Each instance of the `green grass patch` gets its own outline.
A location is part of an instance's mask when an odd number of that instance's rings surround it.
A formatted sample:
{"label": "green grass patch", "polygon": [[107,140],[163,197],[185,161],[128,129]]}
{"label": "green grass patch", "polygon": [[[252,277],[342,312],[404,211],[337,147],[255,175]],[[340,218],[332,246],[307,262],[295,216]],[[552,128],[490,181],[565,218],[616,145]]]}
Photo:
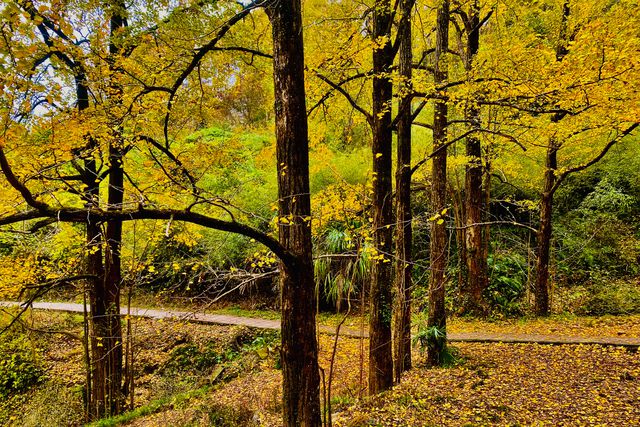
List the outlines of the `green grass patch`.
{"label": "green grass patch", "polygon": [[234,316],[258,318],[272,320],[280,320],[281,316],[280,311],[266,310],[252,310],[244,309],[236,306],[233,306],[214,310],[209,313],[213,314],[232,315]]}
{"label": "green grass patch", "polygon": [[87,425],[89,427],[109,427],[121,425],[132,421],[138,418],[156,413],[163,409],[178,406],[187,401],[205,395],[211,389],[211,385],[206,385],[200,388],[160,399],[154,400],[145,405],[119,415],[98,420]]}

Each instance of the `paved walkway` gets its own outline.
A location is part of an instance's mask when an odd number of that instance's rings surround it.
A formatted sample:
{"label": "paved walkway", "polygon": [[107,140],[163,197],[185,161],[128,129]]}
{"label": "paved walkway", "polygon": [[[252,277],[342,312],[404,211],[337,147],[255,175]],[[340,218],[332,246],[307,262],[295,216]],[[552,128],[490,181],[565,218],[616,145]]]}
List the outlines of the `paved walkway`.
{"label": "paved walkway", "polygon": [[[531,334],[524,334],[468,332],[469,333],[448,333],[448,340],[454,342],[491,342],[514,343],[532,343],[558,345],[563,344],[584,344],[610,346],[621,346],[637,350],[640,346],[640,337],[634,338],[608,337],[579,337]],[[231,325],[239,325],[263,329],[280,329],[280,321],[256,318],[182,311],[149,309],[131,307],[129,312],[132,316],[156,319],[169,319],[208,324]],[[35,302],[32,307],[36,309],[71,312],[84,312],[83,304],[46,302]],[[367,330],[362,333],[357,329],[342,327],[340,331],[340,336],[355,337],[368,336]],[[323,325],[319,327],[321,333],[335,334],[337,328]],[[0,307],[15,307],[21,303],[0,301]],[[128,308],[121,308],[121,314],[128,315]]]}

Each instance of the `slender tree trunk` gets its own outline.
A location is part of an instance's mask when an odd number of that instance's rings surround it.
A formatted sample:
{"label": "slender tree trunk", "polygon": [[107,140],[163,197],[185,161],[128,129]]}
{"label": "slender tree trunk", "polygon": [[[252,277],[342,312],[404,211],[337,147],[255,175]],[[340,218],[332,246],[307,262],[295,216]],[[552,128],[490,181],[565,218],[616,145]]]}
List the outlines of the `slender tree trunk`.
{"label": "slender tree trunk", "polygon": [[375,394],[390,388],[393,383],[393,367],[391,333],[392,307],[391,302],[392,268],[391,256],[392,248],[392,132],[391,124],[392,83],[389,77],[393,60],[393,51],[390,41],[392,14],[389,0],[377,0],[374,11],[373,36],[375,41],[386,40],[382,46],[373,51],[373,142],[372,147],[373,163],[373,234],[376,256],[373,266],[370,299],[370,317],[369,328],[370,338],[369,361],[369,393]]}
{"label": "slender tree trunk", "polygon": [[[88,371],[86,377],[86,402],[87,416],[90,420],[99,418],[105,413],[106,403],[104,388],[97,385],[104,383],[104,370],[97,370],[95,365],[100,363],[100,358],[96,356],[102,353],[100,343],[96,338],[96,319],[100,318],[96,310],[99,305],[98,300],[98,294],[104,281],[103,253],[102,249],[103,237],[100,225],[94,222],[88,221],[86,225],[86,241],[88,253],[87,258],[87,273],[95,277],[89,281],[89,296],[91,311],[89,318],[91,325],[91,337],[86,339],[90,342],[91,351],[87,361]],[[93,152],[97,146],[95,140],[89,135],[87,141],[87,148],[88,152],[84,157],[84,168],[79,168],[81,173],[83,183],[86,188],[83,196],[86,206],[99,207],[99,183],[96,164]],[[89,97],[85,74],[80,72],[76,78],[77,106],[80,112],[84,111],[89,108]]]}
{"label": "slender tree trunk", "polygon": [[295,263],[281,263],[282,356],[283,376],[283,425],[292,427],[297,426],[315,427],[321,424],[319,392],[320,386],[315,312],[316,299],[312,257],[309,180],[308,135],[305,100],[303,42],[301,9],[300,0],[280,0],[268,6],[267,12],[272,24],[274,50],[274,75],[278,176],[279,216],[288,219],[279,223],[279,240],[295,257]]}
{"label": "slender tree trunk", "polygon": [[402,4],[402,12],[403,16],[398,30],[400,39],[399,56],[399,73],[406,81],[405,89],[399,103],[399,112],[401,116],[398,122],[397,141],[396,198],[396,266],[395,279],[396,301],[394,305],[394,381],[399,384],[402,373],[411,368],[411,310],[412,288],[412,223],[411,200],[411,103],[410,84],[412,73],[411,11],[413,2],[404,0]]}
{"label": "slender tree trunk", "polygon": [[482,221],[482,212],[484,197],[482,186],[483,176],[481,161],[481,150],[480,141],[476,138],[468,138],[467,142],[466,151],[471,160],[467,168],[465,184],[466,210],[466,223],[465,236],[469,290],[470,296],[468,311],[481,315],[485,311],[483,295],[487,285],[487,260],[483,255],[484,238],[483,227],[479,225]]}
{"label": "slender tree trunk", "polygon": [[[560,148],[560,144],[555,137],[551,137],[548,142],[544,185],[541,197],[540,216],[540,224],[536,236],[537,240],[535,282],[535,310],[538,315],[544,316],[548,315],[550,310],[548,281],[552,230],[552,217],[554,188],[557,178],[556,173],[557,167],[557,153]],[[558,43],[556,49],[556,61],[561,62],[568,53],[567,42],[567,25],[570,12],[569,1],[565,0],[562,7],[562,16]],[[562,120],[566,114],[561,111],[552,116],[551,123],[556,123]]]}
{"label": "slender tree trunk", "polygon": [[[446,222],[442,219],[431,222],[430,261],[431,265],[428,324],[429,328],[437,328],[441,331],[446,333],[445,295],[447,258],[447,239]],[[433,151],[440,150],[433,156],[431,202],[433,211],[437,214],[442,214],[446,206],[447,160],[447,149],[442,147],[447,141],[447,116],[448,110],[446,100],[438,99],[435,104],[434,111],[433,134]],[[436,85],[440,85],[448,80],[447,63],[444,57],[448,49],[449,7],[449,0],[443,0],[437,12],[437,20],[434,77]],[[441,364],[441,356],[446,344],[446,340],[433,340],[428,344],[427,363],[435,367]]]}
{"label": "slender tree trunk", "polygon": [[[105,238],[106,242],[104,278],[96,289],[92,309],[95,343],[93,358],[93,388],[99,416],[117,414],[123,410],[124,396],[122,388],[123,363],[122,332],[120,317],[121,258],[122,221],[109,221],[106,225]],[[109,60],[112,73],[109,96],[110,108],[110,137],[108,150],[109,168],[107,200],[107,209],[113,211],[121,210],[124,198],[123,140],[120,113],[123,90],[118,78],[118,70],[115,64],[120,51],[118,44],[115,40],[119,37],[119,33],[126,25],[124,2],[117,0],[110,7],[110,31]]]}
{"label": "slender tree trunk", "polygon": [[[483,178],[484,183],[483,186],[483,196],[485,208],[481,216],[482,222],[486,224],[483,227],[482,259],[488,260],[490,246],[491,228],[489,223],[491,219],[490,211],[491,203],[491,163],[489,159],[490,153],[486,153],[486,161],[484,165]],[[489,277],[488,264],[487,267],[487,285],[489,281]]]}
{"label": "slender tree trunk", "polygon": [[[458,281],[460,292],[460,296],[462,301],[461,308],[463,311],[467,308],[464,299],[467,298],[468,278],[466,242],[466,231],[464,227],[466,223],[465,204],[465,195],[459,184],[454,188],[454,184],[448,183],[454,217],[456,245],[458,260]],[[456,181],[458,181],[458,173],[455,171]]]}
{"label": "slender tree trunk", "polygon": [[557,146],[552,140],[547,151],[545,178],[543,191],[541,199],[540,218],[540,224],[537,233],[537,246],[536,269],[535,292],[535,309],[537,314],[544,316],[549,314],[549,295],[548,286],[550,251],[552,228],[553,188],[556,182],[557,158]]}
{"label": "slender tree trunk", "polygon": [[[488,276],[487,258],[483,255],[484,238],[483,227],[477,224],[482,223],[483,197],[483,179],[481,143],[477,132],[466,138],[466,154],[470,159],[466,169],[465,181],[466,215],[465,239],[467,254],[468,286],[469,294],[466,311],[477,314],[484,314],[486,310],[483,295],[487,285]],[[473,67],[473,60],[479,51],[480,31],[479,7],[477,0],[472,3],[467,24],[467,52],[465,60],[465,69],[469,75]],[[473,99],[470,99],[465,109],[465,116],[471,131],[478,131],[481,127],[480,110]]]}

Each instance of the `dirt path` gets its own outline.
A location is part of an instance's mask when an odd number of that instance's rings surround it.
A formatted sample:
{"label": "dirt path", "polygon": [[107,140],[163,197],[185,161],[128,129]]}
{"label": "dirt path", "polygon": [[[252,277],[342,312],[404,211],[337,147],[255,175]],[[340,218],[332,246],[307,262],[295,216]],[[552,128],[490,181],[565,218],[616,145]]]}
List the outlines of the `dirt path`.
{"label": "dirt path", "polygon": [[[469,332],[467,333],[448,333],[448,340],[454,342],[491,342],[514,343],[532,343],[557,345],[566,344],[582,344],[612,346],[621,346],[637,350],[640,346],[640,338],[602,337],[579,337],[533,334],[491,333]],[[182,311],[148,309],[131,307],[129,312],[126,307],[121,309],[121,314],[156,319],[170,319],[209,324],[230,325],[240,325],[254,328],[267,329],[280,329],[280,321],[256,318]],[[84,309],[83,304],[47,302],[35,302],[32,307],[36,309],[83,313]],[[363,335],[359,330],[343,327],[340,331],[340,335],[350,337],[369,336],[365,330]],[[337,328],[323,325],[319,327],[321,333],[335,334]],[[16,302],[0,301],[0,307],[15,307],[21,303]]]}

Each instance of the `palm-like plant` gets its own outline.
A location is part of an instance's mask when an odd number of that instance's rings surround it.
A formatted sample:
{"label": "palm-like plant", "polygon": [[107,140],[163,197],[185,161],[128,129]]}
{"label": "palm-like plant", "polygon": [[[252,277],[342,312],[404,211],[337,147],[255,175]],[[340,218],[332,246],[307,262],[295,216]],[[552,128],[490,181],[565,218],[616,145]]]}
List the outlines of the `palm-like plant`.
{"label": "palm-like plant", "polygon": [[341,311],[343,302],[350,301],[350,297],[357,292],[370,267],[370,258],[364,240],[353,231],[346,229],[343,224],[333,224],[325,229],[316,245],[317,254],[314,264],[316,287],[319,297],[324,301],[336,307],[336,311]]}

